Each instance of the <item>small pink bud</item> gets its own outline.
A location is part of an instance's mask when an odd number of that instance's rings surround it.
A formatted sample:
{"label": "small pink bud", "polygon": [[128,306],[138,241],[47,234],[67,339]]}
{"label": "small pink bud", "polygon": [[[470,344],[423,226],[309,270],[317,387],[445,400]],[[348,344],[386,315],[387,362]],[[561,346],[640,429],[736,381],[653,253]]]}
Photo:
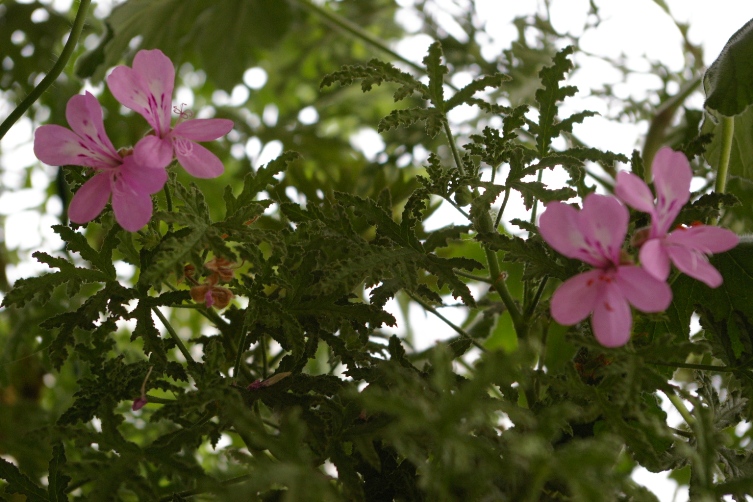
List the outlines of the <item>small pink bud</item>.
{"label": "small pink bud", "polygon": [[138,397],[140,398],[135,399],[132,406],[132,410],[135,411],[139,410],[144,407],[147,403],[148,401],[146,397],[144,396]]}

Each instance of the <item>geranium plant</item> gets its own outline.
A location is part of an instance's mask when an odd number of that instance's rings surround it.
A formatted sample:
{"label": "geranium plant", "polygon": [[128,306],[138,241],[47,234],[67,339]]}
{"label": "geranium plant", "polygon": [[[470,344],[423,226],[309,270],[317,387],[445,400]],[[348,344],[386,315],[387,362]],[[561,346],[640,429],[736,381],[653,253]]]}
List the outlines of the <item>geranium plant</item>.
{"label": "geranium plant", "polygon": [[[707,72],[687,38],[685,69],[678,73],[653,65],[662,87],[643,99],[618,100],[608,85],[592,92],[610,103],[608,120],[646,124],[635,151],[613,152],[593,147],[578,125],[596,119],[593,111],[564,112],[579,90],[568,83],[583,53],[576,38],[556,31],[544,12],[517,19],[519,40],[493,59],[481,45],[483,24],[472,11],[454,18],[466,37],[449,36],[434,20],[431,0],[413,7],[391,2],[125,0],[102,17],[83,0],[72,6],[73,23],[45,3],[0,4],[0,84],[6,101],[21,101],[0,126],[2,136],[25,114],[33,127],[33,170],[52,174],[42,212],[62,208],[52,229],[56,238],[26,258],[21,249],[5,250],[11,261],[39,264],[3,288],[0,321],[0,498],[11,500],[510,500],[657,500],[657,495],[635,480],[639,467],[671,477],[695,500],[744,499],[753,493],[750,421],[753,393],[753,250],[747,234],[753,227],[749,121],[752,79],[747,79],[753,48],[749,25],[741,28]],[[421,63],[404,58],[383,40],[408,36],[395,17],[398,9],[411,9],[432,40]],[[355,133],[372,130],[382,140],[373,156]],[[440,337],[415,314],[416,308],[445,327]],[[707,103],[700,111],[689,100],[702,84]],[[43,65],[59,52],[58,64],[42,79]],[[627,75],[634,71],[621,60],[606,61]],[[597,1],[590,3],[590,19],[601,20]]]}

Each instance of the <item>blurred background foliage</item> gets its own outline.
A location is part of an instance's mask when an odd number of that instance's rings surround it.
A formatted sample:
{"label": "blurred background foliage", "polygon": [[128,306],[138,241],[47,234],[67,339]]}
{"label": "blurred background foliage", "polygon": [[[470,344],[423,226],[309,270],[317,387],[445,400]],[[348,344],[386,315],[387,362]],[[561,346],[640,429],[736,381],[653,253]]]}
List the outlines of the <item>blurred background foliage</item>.
{"label": "blurred background foliage", "polygon": [[[237,436],[222,432],[223,418],[187,416],[182,430],[174,427],[180,418],[129,412],[131,401],[113,405],[117,415],[99,417],[82,426],[64,425],[49,429],[71,405],[83,380],[123,377],[123,388],[138,389],[147,369],[138,341],[130,341],[132,326],[123,324],[111,343],[95,338],[81,342],[109,354],[100,376],[75,356],[55,372],[47,352],[55,334],[40,324],[51,315],[76,310],[94,289],[72,296],[59,287],[48,301],[0,312],[0,451],[35,482],[53,471],[49,458],[61,458],[51,445],[64,439],[68,459],[75,458],[82,472],[69,472],[82,486],[69,486],[69,494],[104,500],[116,490],[120,500],[135,500],[152,491],[99,482],[93,492],[87,487],[96,472],[118,473],[116,453],[89,447],[103,438],[128,450],[128,442],[170,450],[170,433],[183,435],[182,463],[139,466],[141,478],[158,486],[193,479],[190,489],[161,500],[184,500],[195,493],[212,492],[228,500],[353,500],[365,497],[370,500],[506,500],[553,500],[565,493],[574,500],[654,500],[653,496],[629,480],[636,461],[660,471],[673,469],[680,483],[690,483],[683,454],[672,448],[665,417],[640,370],[649,348],[639,340],[633,355],[619,362],[605,359],[587,335],[552,325],[544,358],[550,374],[522,371],[536,365],[540,338],[519,343],[496,294],[470,279],[477,289],[477,310],[458,305],[467,314],[462,326],[493,350],[466,384],[457,367],[472,364],[452,355],[452,343],[419,353],[410,350],[410,339],[422,336],[420,324],[403,326],[408,354],[387,329],[378,333],[391,360],[378,370],[381,383],[356,396],[355,387],[337,397],[339,420],[360,420],[359,434],[342,438],[342,448],[328,465],[307,447],[317,423],[303,406],[283,406],[273,413],[260,401],[249,403],[274,420],[275,436],[251,455]],[[534,105],[540,71],[564,45],[575,45],[578,71],[578,38],[554,30],[544,1],[539,11],[514,19],[518,39],[494,57],[482,57],[486,29],[471,0],[452,2],[452,16],[463,35],[449,33],[438,19],[448,2],[365,0],[130,0],[117,3],[100,18],[91,8],[81,41],[64,72],[27,114],[35,126],[45,123],[65,125],[65,105],[72,95],[94,88],[105,111],[105,128],[116,146],[135,144],[146,131],[141,117],[120,107],[102,81],[112,66],[129,63],[140,48],[160,48],[178,68],[177,101],[198,116],[233,119],[234,132],[209,146],[225,162],[226,174],[214,180],[190,180],[179,172],[179,180],[198,184],[216,217],[226,184],[239,193],[245,175],[284,150],[302,153],[284,173],[270,198],[278,203],[254,224],[261,229],[280,230],[290,223],[277,208],[284,202],[321,205],[339,191],[387,203],[396,219],[425,171],[429,151],[449,166],[451,154],[440,136],[429,138],[421,123],[376,134],[377,123],[396,107],[421,106],[417,97],[395,104],[389,83],[364,94],[358,86],[319,88],[323,77],[344,65],[363,64],[375,57],[424,78],[417,63],[397,58],[390,48],[418,32],[441,42],[450,75],[479,75],[501,72],[513,77],[503,90],[489,91],[487,100],[507,106]],[[662,143],[693,150],[704,143],[696,137],[704,112],[686,106],[686,95],[697,91],[703,69],[701,48],[684,38],[684,71],[670,71],[659,61],[650,62],[650,73],[660,77],[662,86],[652,98],[617,96],[609,85],[591,91],[609,102],[608,119],[648,123],[650,133],[642,154],[647,162]],[[59,55],[78,5],[61,12],[46,2],[0,2],[0,90],[7,110],[29,93]],[[746,179],[734,179],[729,190],[743,202],[728,212],[724,222],[740,233],[753,230],[753,190]],[[471,111],[453,125],[459,145],[465,145],[486,126],[500,127],[499,117]],[[592,387],[603,380],[614,397],[624,384],[625,398],[644,402],[619,405],[626,416],[601,417],[592,403],[602,397]],[[172,309],[168,318],[183,337],[211,335],[204,318],[187,309]],[[233,417],[238,433],[257,437],[262,423],[250,417],[243,423],[249,404],[226,395],[225,412]],[[324,343],[305,369],[310,376],[336,373],[339,360]],[[467,238],[437,252],[443,257],[460,256],[485,262],[481,243]],[[0,250],[0,291],[9,291],[4,269],[29,259],[24,250],[4,248]],[[71,195],[65,179],[57,169],[50,178],[46,196],[66,204]],[[522,263],[503,263],[515,299],[525,296]],[[729,422],[709,428],[725,437],[730,450],[749,441],[750,431],[736,435]],[[588,186],[605,185],[615,166],[588,164]],[[279,362],[280,346],[256,346],[248,357]],[[540,409],[528,410],[525,395],[549,388]],[[601,23],[597,2],[591,1],[586,31]],[[414,30],[395,19],[408,11],[420,21]],[[134,280],[135,268],[121,264],[118,276],[125,282]],[[87,236],[97,250],[105,235],[91,226]],[[607,62],[627,77],[634,71],[621,59]],[[119,362],[142,365],[137,373],[118,374]],[[489,403],[488,387],[501,390],[503,405]],[[517,425],[509,429],[493,426],[504,413]],[[207,337],[203,339],[204,356],[220,349]],[[711,179],[711,170],[696,161],[696,175]],[[565,147],[584,146],[580,139],[567,133]],[[271,451],[277,462],[260,462],[258,452]],[[44,169],[35,164],[28,169],[24,186],[31,186],[32,172]],[[404,314],[413,300],[397,295]],[[343,485],[331,483],[332,461]],[[738,400],[730,413],[740,415],[746,402]],[[434,198],[426,216],[437,209],[441,200]],[[169,385],[186,386],[175,373]],[[692,352],[684,346],[666,357]],[[181,472],[194,456],[195,466],[188,472]],[[419,226],[415,232],[424,239],[429,233]],[[729,469],[745,469],[737,458]],[[386,417],[399,417],[382,430]],[[710,381],[696,384],[714,392]],[[359,473],[346,469],[348,457]],[[634,435],[626,451],[620,444]],[[619,381],[626,374],[635,378],[627,383]],[[508,231],[520,231],[503,220]],[[565,389],[564,379],[577,386]]]}

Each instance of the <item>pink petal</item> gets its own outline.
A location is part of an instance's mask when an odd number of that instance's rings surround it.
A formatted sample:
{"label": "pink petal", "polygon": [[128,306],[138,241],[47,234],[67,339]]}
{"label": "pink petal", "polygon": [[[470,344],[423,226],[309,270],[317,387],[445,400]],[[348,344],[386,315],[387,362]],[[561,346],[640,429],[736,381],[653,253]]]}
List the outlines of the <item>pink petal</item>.
{"label": "pink petal", "polygon": [[218,139],[231,131],[234,125],[233,121],[226,119],[192,119],[177,124],[173,131],[173,136],[180,136],[195,141],[210,141]]}
{"label": "pink petal", "polygon": [[654,196],[646,183],[637,176],[631,173],[620,171],[617,175],[614,191],[615,195],[621,199],[627,205],[639,211],[654,215],[655,210],[654,201]]}
{"label": "pink petal", "polygon": [[161,191],[168,178],[167,171],[163,168],[153,168],[140,165],[134,156],[126,156],[120,172],[120,178],[123,184],[123,189],[127,189],[136,194],[145,194],[149,195]]}
{"label": "pink petal", "polygon": [[101,106],[96,98],[90,93],[86,91],[85,95],[74,95],[68,102],[66,108],[66,117],[71,128],[79,137],[82,145],[90,151],[90,156],[100,161],[102,165],[115,166],[120,164],[120,157],[112,144],[105,131]]}
{"label": "pink petal", "polygon": [[670,262],[663,240],[658,238],[646,241],[641,248],[639,257],[642,267],[649,273],[656,278],[663,281],[666,280],[670,272]]}
{"label": "pink petal", "polygon": [[34,153],[40,161],[53,166],[74,165],[96,167],[103,167],[100,160],[93,157],[89,149],[84,146],[80,138],[70,130],[58,125],[44,125],[36,129],[34,136]]}
{"label": "pink petal", "polygon": [[652,164],[653,179],[657,195],[656,211],[657,215],[656,228],[660,235],[668,231],[682,208],[688,202],[690,195],[690,186],[692,179],[692,172],[689,162],[683,153],[674,151],[668,147],[663,147],[657,152]]}
{"label": "pink petal", "polygon": [[170,138],[161,139],[153,135],[148,135],[141,139],[134,148],[134,155],[138,163],[145,166],[157,168],[164,168],[173,160],[173,149],[172,142]]}
{"label": "pink petal", "polygon": [[667,246],[667,251],[670,258],[675,265],[681,272],[702,282],[712,288],[715,288],[721,285],[723,281],[721,274],[709,263],[705,255],[699,252],[683,246]]}
{"label": "pink petal", "polygon": [[559,202],[552,202],[546,205],[545,211],[541,214],[539,222],[539,230],[543,239],[553,248],[560,253],[568,257],[572,258],[576,257],[581,249],[585,247],[585,242],[577,224],[579,211],[569,205]]}
{"label": "pink petal", "polygon": [[733,232],[727,229],[714,226],[702,225],[690,227],[683,227],[673,231],[668,235],[666,239],[668,243],[680,245],[692,249],[708,254],[718,253],[730,250],[736,246],[739,242],[739,237]]}
{"label": "pink petal", "polygon": [[621,294],[619,289],[614,283],[603,288],[602,293],[595,306],[591,322],[594,334],[599,343],[606,347],[619,347],[629,342],[632,326],[632,317],[629,304]]}
{"label": "pink petal", "polygon": [[606,264],[606,260],[602,257],[593,255],[591,247],[586,241],[584,236],[579,227],[579,211],[568,205],[558,202],[552,202],[547,205],[539,220],[539,229],[543,239],[554,249],[565,256],[571,258],[575,258],[595,266],[600,267]]}
{"label": "pink petal", "polygon": [[600,270],[591,270],[570,278],[557,289],[551,298],[551,313],[554,320],[563,325],[573,325],[585,319],[592,311],[597,302],[603,282],[598,279],[604,273]]}
{"label": "pink petal", "polygon": [[138,113],[144,117],[152,128],[159,134],[161,132],[160,125],[161,121],[158,115],[154,113],[150,100],[151,96],[142,77],[130,68],[125,66],[117,66],[106,79],[108,87],[115,98],[119,102],[124,106]]}
{"label": "pink petal", "polygon": [[73,223],[83,224],[92,220],[100,214],[109,200],[111,192],[111,176],[110,172],[102,172],[95,175],[83,184],[73,196],[68,209],[68,217]]}
{"label": "pink petal", "polygon": [[140,50],[133,59],[133,70],[142,76],[144,82],[150,94],[155,98],[156,102],[153,106],[153,113],[158,117],[159,123],[158,131],[160,136],[170,131],[172,106],[172,99],[175,77],[175,70],[172,61],[158,49],[152,50]]}
{"label": "pink petal", "polygon": [[579,219],[579,228],[591,250],[592,257],[601,256],[615,264],[619,263],[622,246],[626,235],[629,218],[629,213],[626,207],[619,203],[616,198],[592,193],[584,198],[583,207]]}
{"label": "pink petal", "polygon": [[112,200],[113,211],[118,222],[125,230],[134,232],[140,229],[148,223],[151,218],[153,209],[152,204],[152,200],[149,194],[136,192],[129,186],[124,184],[122,177],[115,182],[113,189]]}
{"label": "pink petal", "polygon": [[220,159],[207,149],[197,143],[183,138],[178,137],[173,139],[174,150],[179,163],[185,168],[188,173],[197,178],[213,178],[221,175],[224,171],[224,167]]}
{"label": "pink petal", "polygon": [[615,276],[615,282],[622,296],[637,309],[643,312],[661,312],[668,308],[672,299],[672,292],[670,286],[663,280],[658,279],[639,266],[628,265],[620,266]]}

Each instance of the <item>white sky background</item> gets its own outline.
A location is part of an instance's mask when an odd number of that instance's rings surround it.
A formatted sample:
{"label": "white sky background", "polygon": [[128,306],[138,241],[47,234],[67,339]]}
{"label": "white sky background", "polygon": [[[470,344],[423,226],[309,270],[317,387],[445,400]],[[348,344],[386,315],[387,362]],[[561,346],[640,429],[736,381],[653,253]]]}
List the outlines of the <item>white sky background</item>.
{"label": "white sky background", "polygon": [[[0,235],[10,249],[18,249],[20,256],[30,257],[17,266],[7,267],[10,281],[39,272],[42,268],[30,258],[31,252],[41,248],[52,251],[60,248],[60,242],[49,227],[57,222],[61,204],[55,197],[48,202],[45,214],[40,215],[36,208],[44,199],[44,191],[57,170],[39,165],[33,155],[31,121],[24,119],[17,123],[0,143],[0,218],[4,219]],[[673,23],[652,0],[595,0],[604,22],[581,39],[581,48],[591,53],[615,57],[622,53],[628,56],[628,63],[635,69],[648,69],[644,56],[680,70],[682,66],[681,37]],[[753,0],[665,0],[678,21],[690,23],[689,39],[703,46],[706,66],[714,60],[730,36],[753,16]],[[485,21],[489,40],[483,54],[490,60],[518,36],[511,22],[514,17],[531,13],[544,6],[541,0],[477,0],[478,16]],[[636,148],[640,149],[647,124],[617,124],[595,116],[575,128],[576,135],[591,146],[629,155]],[[620,73],[608,70],[594,58],[578,55],[579,72],[568,82],[583,90],[562,108],[564,114],[587,109],[606,113],[605,103],[597,98],[590,98],[584,88],[599,88],[605,83],[620,84]],[[588,10],[588,0],[553,0],[550,12],[553,25],[557,31],[579,36]],[[421,325],[421,332],[438,334],[435,339],[416,340],[417,349],[428,347],[437,340],[451,337],[455,334],[443,323],[416,306],[410,315],[413,325]],[[635,479],[655,491],[662,501],[687,500],[687,490],[675,495],[675,484],[662,475],[653,475],[641,469]],[[615,87],[615,91],[638,97],[649,95],[661,85],[658,77],[646,75]],[[397,44],[395,48],[401,55],[420,63],[432,41],[427,36],[417,35]],[[436,0],[443,10],[436,12],[437,21],[453,35],[462,36],[451,16],[465,0]],[[420,28],[410,10],[411,0],[396,0],[404,8],[397,19],[410,30]],[[381,141],[372,132],[361,133],[359,143],[367,154],[376,154]],[[433,226],[443,226],[456,218],[455,209],[447,208],[434,217]],[[32,188],[22,189],[26,167],[37,165],[31,174]],[[444,309],[443,313],[457,323],[462,323],[465,313]],[[117,0],[99,1],[98,14],[106,12]],[[61,10],[69,9],[72,0],[54,0],[54,5]],[[0,100],[0,118],[5,118],[12,108]],[[681,421],[676,412],[670,410],[670,425]],[[697,93],[692,104],[700,105],[703,97]],[[454,118],[462,120],[462,108]]]}

